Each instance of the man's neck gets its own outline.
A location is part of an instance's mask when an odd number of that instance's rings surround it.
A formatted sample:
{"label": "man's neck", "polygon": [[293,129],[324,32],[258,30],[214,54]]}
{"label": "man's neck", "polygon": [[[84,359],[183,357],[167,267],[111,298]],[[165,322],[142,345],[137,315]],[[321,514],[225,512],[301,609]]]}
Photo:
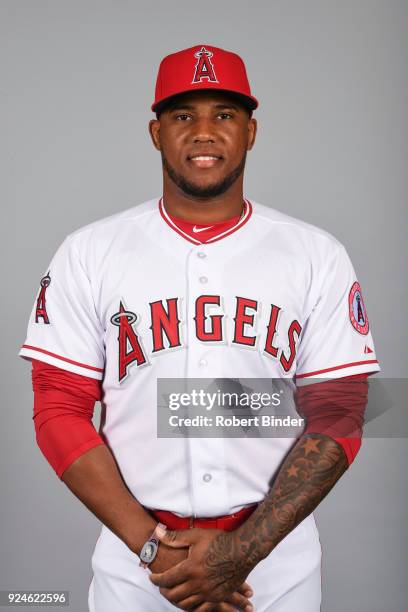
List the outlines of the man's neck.
{"label": "man's neck", "polygon": [[209,199],[201,199],[188,196],[179,190],[175,192],[164,185],[163,192],[163,203],[166,210],[171,216],[198,224],[208,224],[220,222],[236,217],[242,213],[244,200],[242,189],[229,190],[228,192],[216,197]]}

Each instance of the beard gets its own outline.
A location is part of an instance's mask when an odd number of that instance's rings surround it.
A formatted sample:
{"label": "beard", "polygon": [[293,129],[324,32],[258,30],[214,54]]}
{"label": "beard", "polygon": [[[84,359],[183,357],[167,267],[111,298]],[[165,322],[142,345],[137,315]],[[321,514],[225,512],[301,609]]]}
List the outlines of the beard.
{"label": "beard", "polygon": [[246,160],[246,151],[244,154],[239,164],[231,172],[218,182],[204,187],[190,181],[185,177],[177,172],[169,163],[162,151],[161,154],[163,167],[166,171],[170,179],[176,184],[179,189],[189,196],[200,199],[208,199],[218,197],[227,191],[244,171]]}

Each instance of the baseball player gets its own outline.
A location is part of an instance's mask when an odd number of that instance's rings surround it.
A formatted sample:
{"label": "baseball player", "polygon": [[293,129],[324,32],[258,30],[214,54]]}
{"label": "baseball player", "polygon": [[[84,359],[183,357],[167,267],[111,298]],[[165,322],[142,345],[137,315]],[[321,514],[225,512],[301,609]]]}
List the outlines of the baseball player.
{"label": "baseball player", "polygon": [[[104,523],[91,560],[93,573],[88,600],[90,612],[155,612],[180,609],[201,611],[318,612],[321,599],[321,549],[313,512],[354,459],[360,445],[368,375],[379,370],[361,288],[344,246],[329,233],[244,196],[243,180],[246,155],[254,145],[257,127],[253,112],[259,104],[251,92],[243,60],[234,53],[208,45],[200,45],[166,56],[160,64],[149,130],[154,147],[162,154],[163,188],[160,196],[68,234],[44,273],[33,305],[27,336],[19,354],[32,362],[35,431],[38,445],[60,479]],[[157,384],[161,379],[242,379],[279,379],[291,386],[307,424],[297,437],[158,437]],[[96,400],[102,401],[101,425],[97,432],[91,421]],[[326,408],[335,403],[335,417]]]}

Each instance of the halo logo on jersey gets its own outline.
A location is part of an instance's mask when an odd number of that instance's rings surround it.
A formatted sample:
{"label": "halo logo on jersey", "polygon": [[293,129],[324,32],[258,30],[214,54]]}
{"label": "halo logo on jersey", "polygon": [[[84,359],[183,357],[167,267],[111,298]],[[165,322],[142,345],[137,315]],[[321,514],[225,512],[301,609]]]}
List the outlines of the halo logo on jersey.
{"label": "halo logo on jersey", "polygon": [[352,286],[349,293],[349,315],[352,326],[358,332],[363,335],[367,335],[369,330],[369,324],[366,310],[362,295],[360,284],[356,281]]}
{"label": "halo logo on jersey", "polygon": [[137,335],[132,325],[136,322],[137,318],[136,314],[126,310],[122,302],[120,302],[119,312],[115,313],[110,320],[112,324],[119,327],[118,339],[119,347],[118,355],[119,361],[119,379],[120,383],[127,375],[129,366],[136,361],[138,366],[144,364],[146,360]]}
{"label": "halo logo on jersey", "polygon": [[209,82],[213,82],[218,83],[218,81],[215,74],[215,70],[210,58],[213,56],[213,53],[202,47],[201,50],[195,53],[193,57],[197,58],[197,62],[195,66],[195,70],[193,79],[192,83],[196,83],[203,82],[204,79],[208,79]]}
{"label": "halo logo on jersey", "polygon": [[50,323],[46,308],[46,291],[51,282],[51,278],[48,271],[47,274],[41,279],[40,284],[41,287],[39,295],[37,299],[35,319],[35,323],[39,323],[39,319],[43,319],[42,320],[45,325]]}

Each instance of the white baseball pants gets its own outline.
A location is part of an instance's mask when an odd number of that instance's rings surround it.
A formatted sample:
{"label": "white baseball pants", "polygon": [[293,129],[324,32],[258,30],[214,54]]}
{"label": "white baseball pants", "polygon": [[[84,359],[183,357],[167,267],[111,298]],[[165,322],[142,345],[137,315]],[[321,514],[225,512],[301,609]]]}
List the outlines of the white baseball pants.
{"label": "white baseball pants", "polygon": [[[260,562],[248,576],[247,581],[253,589],[254,595],[251,599],[256,612],[320,612],[321,596],[321,547],[314,518],[311,514],[277,546],[267,558]],[[89,589],[88,603],[90,612],[173,612],[179,609],[168,602],[160,593],[158,587],[152,584],[148,578],[149,571],[139,567],[139,557],[135,554],[112,532],[107,527],[103,526],[92,557],[93,576]]]}

